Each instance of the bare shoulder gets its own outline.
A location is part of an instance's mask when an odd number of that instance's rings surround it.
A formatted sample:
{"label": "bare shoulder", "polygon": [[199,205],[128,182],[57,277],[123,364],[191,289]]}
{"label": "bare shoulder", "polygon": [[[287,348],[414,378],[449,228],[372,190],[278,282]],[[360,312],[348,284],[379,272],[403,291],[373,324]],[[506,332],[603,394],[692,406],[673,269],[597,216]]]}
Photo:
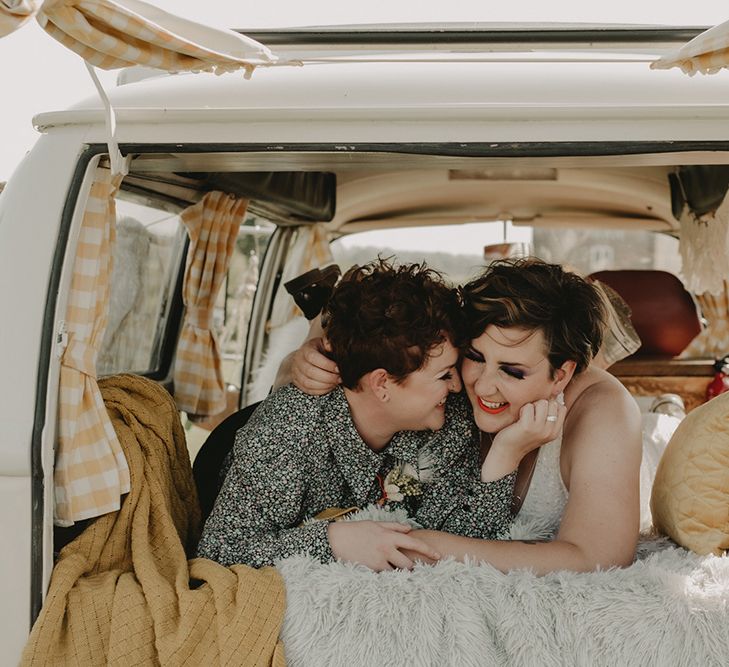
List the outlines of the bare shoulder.
{"label": "bare shoulder", "polygon": [[565,444],[572,452],[604,447],[608,441],[611,448],[641,451],[641,417],[638,405],[627,390],[618,379],[601,369],[591,367],[580,376],[574,379],[565,395],[568,411],[565,421],[564,436]]}
{"label": "bare shoulder", "polygon": [[579,376],[573,379],[565,394],[569,420],[574,421],[578,418],[589,418],[595,415],[604,414],[615,416],[622,415],[626,418],[640,419],[639,409],[636,402],[621,382],[611,374],[599,368],[590,367]]}

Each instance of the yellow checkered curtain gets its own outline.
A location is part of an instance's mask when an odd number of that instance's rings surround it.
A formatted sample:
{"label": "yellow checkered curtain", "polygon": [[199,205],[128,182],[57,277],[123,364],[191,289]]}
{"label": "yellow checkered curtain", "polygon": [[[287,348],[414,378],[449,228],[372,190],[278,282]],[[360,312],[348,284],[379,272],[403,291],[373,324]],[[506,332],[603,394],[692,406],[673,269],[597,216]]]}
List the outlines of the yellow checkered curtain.
{"label": "yellow checkered curtain", "polygon": [[58,443],[55,466],[55,520],[58,525],[70,525],[76,521],[119,510],[121,494],[128,493],[130,486],[129,469],[103,403],[96,380],[96,361],[107,323],[112,263],[111,248],[114,238],[116,218],[114,196],[121,181],[121,176],[112,177],[109,170],[99,168],[96,172],[83,217],[76,254],[65,321],[65,347],[61,359],[59,403]]}
{"label": "yellow checkered curtain", "polygon": [[182,212],[181,218],[187,229],[190,239],[183,288],[183,297],[186,310],[176,355],[174,374],[175,399],[179,408],[193,415],[210,416],[221,412],[226,406],[219,348],[212,330],[214,303],[227,272],[239,229],[244,220],[248,201],[216,191],[206,194],[200,202]]}
{"label": "yellow checkered curtain", "polygon": [[6,36],[19,28],[36,14],[42,4],[42,0],[0,0],[0,37]]}
{"label": "yellow checkered curtain", "polygon": [[724,280],[722,292],[717,294],[707,292],[697,297],[704,316],[707,321],[707,328],[698,334],[681,354],[682,357],[720,359],[729,354],[729,284]]}
{"label": "yellow checkered curtain", "polygon": [[86,60],[89,64],[105,69],[112,69],[140,65],[172,72],[189,71],[212,71],[219,73],[243,69],[248,76],[256,66],[273,64],[278,59],[263,44],[232,31],[213,28],[170,14],[139,0],[46,0],[41,4],[40,0],[0,0],[0,37],[15,30],[34,15],[38,22],[51,36]]}
{"label": "yellow checkered curtain", "polygon": [[665,55],[650,65],[652,69],[668,69],[674,67],[679,67],[686,73],[692,76],[698,72],[705,74],[712,74],[717,72],[721,69],[729,66],[729,20],[702,33],[690,41],[678,50]]}

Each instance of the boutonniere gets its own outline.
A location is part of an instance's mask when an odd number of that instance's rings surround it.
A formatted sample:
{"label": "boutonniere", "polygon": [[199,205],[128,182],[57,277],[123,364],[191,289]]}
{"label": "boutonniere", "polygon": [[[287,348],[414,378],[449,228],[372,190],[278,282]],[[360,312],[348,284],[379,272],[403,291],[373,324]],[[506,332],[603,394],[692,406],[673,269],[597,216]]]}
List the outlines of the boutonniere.
{"label": "boutonniere", "polygon": [[407,498],[422,495],[423,491],[423,484],[430,482],[433,477],[433,461],[429,451],[421,449],[418,459],[418,469],[409,463],[399,463],[390,470],[384,478],[378,475],[377,477],[382,493],[381,498],[377,501],[379,505],[402,502]]}

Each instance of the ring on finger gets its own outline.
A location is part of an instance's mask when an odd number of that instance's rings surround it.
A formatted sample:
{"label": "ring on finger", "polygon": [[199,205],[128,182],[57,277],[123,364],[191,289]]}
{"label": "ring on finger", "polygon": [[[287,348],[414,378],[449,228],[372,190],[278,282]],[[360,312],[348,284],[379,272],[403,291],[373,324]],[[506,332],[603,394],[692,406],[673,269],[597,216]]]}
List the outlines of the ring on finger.
{"label": "ring on finger", "polygon": [[549,415],[546,417],[546,421],[551,422],[556,422],[558,418],[556,415]]}

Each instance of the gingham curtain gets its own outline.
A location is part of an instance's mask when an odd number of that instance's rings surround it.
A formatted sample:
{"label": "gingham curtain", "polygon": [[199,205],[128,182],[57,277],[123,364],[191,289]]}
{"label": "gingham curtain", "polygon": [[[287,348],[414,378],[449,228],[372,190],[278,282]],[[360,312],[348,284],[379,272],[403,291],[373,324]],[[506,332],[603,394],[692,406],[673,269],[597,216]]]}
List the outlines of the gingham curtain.
{"label": "gingham curtain", "polygon": [[212,416],[225,409],[226,403],[219,348],[212,330],[215,300],[226,274],[239,229],[244,220],[248,202],[217,191],[206,194],[201,201],[185,210],[180,216],[190,236],[183,290],[183,295],[186,311],[181,334],[177,349],[174,374],[175,399],[180,409],[197,416]]}
{"label": "gingham curtain", "polygon": [[650,65],[652,69],[666,69],[674,67],[679,67],[686,73],[692,76],[697,72],[704,74],[712,74],[717,72],[721,69],[729,66],[729,21],[718,25],[702,33],[690,41],[678,50],[665,55]]}
{"label": "gingham curtain", "polygon": [[59,435],[54,474],[55,496],[55,522],[64,525],[120,509],[120,495],[128,492],[130,487],[129,469],[103,403],[96,380],[96,361],[107,323],[112,264],[111,249],[114,239],[116,216],[114,198],[122,176],[111,176],[109,170],[98,168],[91,187],[83,218],[77,247],[65,321],[65,348],[61,358],[59,404]]}
{"label": "gingham curtain", "polygon": [[42,0],[0,0],[0,38],[11,33],[20,27],[35,15],[39,10]]}
{"label": "gingham curtain", "polygon": [[703,314],[707,321],[707,328],[698,334],[681,354],[682,357],[691,357],[696,358],[705,357],[719,359],[729,354],[729,283],[724,280],[722,292],[718,294],[705,293],[696,297],[701,307]]}
{"label": "gingham curtain", "polygon": [[93,65],[106,69],[111,69],[139,65],[175,72],[182,71],[214,71],[218,73],[243,69],[249,75],[256,66],[272,64],[277,58],[263,45],[231,30],[222,30],[209,27],[169,14],[139,0],[46,0],[42,3],[37,0],[0,0],[0,36],[10,33],[34,15],[39,23],[50,35]]}

